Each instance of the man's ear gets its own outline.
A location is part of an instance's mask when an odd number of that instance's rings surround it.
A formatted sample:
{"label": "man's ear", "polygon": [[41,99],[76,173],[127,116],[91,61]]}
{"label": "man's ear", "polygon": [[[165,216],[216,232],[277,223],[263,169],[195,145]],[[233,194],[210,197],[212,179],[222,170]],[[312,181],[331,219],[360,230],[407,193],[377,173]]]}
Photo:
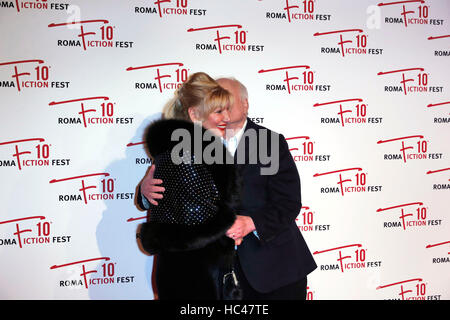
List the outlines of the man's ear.
{"label": "man's ear", "polygon": [[246,115],[248,115],[248,109],[249,107],[248,98],[245,98],[242,102],[245,112]]}

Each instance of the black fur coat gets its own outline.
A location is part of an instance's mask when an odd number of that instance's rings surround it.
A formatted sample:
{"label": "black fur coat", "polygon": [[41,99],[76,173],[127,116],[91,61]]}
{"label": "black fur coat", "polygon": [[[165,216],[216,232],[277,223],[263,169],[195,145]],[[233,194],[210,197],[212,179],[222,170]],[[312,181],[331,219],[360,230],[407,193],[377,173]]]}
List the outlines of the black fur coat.
{"label": "black fur coat", "polygon": [[[162,179],[165,190],[157,206],[150,206],[147,222],[142,225],[140,237],[143,248],[150,254],[156,254],[154,259],[156,284],[159,299],[198,299],[207,300],[240,299],[240,291],[235,285],[235,277],[231,272],[234,260],[234,241],[224,235],[235,220],[235,211],[239,203],[239,178],[235,165],[227,164],[231,157],[218,137],[212,136],[212,141],[204,141],[200,138],[207,130],[190,122],[179,120],[158,120],[150,125],[146,133],[146,145],[156,167],[154,177]],[[191,150],[180,149],[180,140],[172,141],[172,135],[179,128],[190,138],[183,141],[191,143]],[[216,156],[217,163],[206,164],[204,158],[199,164],[199,150],[204,151]],[[194,143],[198,143],[200,147],[195,150]],[[173,157],[178,157],[175,162]]]}

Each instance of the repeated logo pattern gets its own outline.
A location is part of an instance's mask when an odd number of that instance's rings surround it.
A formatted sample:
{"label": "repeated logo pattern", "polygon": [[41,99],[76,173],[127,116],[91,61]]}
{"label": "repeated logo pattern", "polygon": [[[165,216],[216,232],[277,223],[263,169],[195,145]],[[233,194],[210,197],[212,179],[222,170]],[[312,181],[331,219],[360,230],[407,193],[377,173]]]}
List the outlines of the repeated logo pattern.
{"label": "repeated logo pattern", "polygon": [[[303,205],[295,220],[319,267],[308,278],[307,299],[375,299],[430,300],[450,298],[448,201],[450,189],[450,103],[448,71],[450,67],[450,3],[436,0],[391,1],[277,0],[221,1],[187,0],[123,1],[112,6],[107,0],[84,3],[52,0],[0,1],[0,15],[4,28],[0,30],[0,91],[3,111],[0,121],[0,161],[2,205],[0,220],[1,279],[14,281],[14,288],[0,289],[0,298],[27,299],[157,299],[151,280],[153,258],[142,251],[134,235],[148,214],[135,208],[136,187],[152,163],[143,145],[146,125],[158,118],[163,107],[192,72],[203,71],[214,77],[236,77],[248,87],[250,119],[284,135],[300,175]],[[30,264],[23,261],[37,255],[41,258]]]}

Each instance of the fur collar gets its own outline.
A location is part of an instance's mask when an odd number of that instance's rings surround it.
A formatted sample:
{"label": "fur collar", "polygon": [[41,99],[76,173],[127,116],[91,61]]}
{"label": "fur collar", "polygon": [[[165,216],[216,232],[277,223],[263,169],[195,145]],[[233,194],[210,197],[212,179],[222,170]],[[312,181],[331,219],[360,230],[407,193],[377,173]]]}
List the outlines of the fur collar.
{"label": "fur collar", "polygon": [[[241,193],[241,181],[235,164],[226,164],[225,157],[231,157],[219,137],[214,136],[214,141],[202,141],[202,150],[211,143],[219,143],[224,156],[223,162],[208,164],[204,164],[212,175],[220,196],[220,200],[218,204],[218,211],[215,217],[203,225],[195,226],[178,225],[149,222],[144,223],[140,231],[140,236],[143,247],[150,254],[158,253],[162,250],[169,251],[183,251],[201,248],[221,238],[233,223],[236,217],[235,213],[240,203]],[[171,141],[172,134],[175,130],[180,128],[188,130],[191,135],[191,143],[194,143],[194,130],[200,129],[203,135],[206,130],[188,121],[169,119],[171,120],[159,120],[152,123],[147,130],[145,135],[145,139],[149,153],[156,159],[158,155],[170,149],[180,141]],[[158,166],[157,160],[155,165]]]}
{"label": "fur collar", "polygon": [[203,141],[203,137],[207,130],[201,126],[188,121],[175,119],[163,119],[152,122],[146,131],[145,136],[145,142],[149,152],[152,157],[155,157],[164,152],[172,148],[180,142],[182,138],[174,137],[175,141],[172,141],[172,135],[176,129],[181,129],[186,130],[190,135],[191,143],[192,147],[195,143],[202,143],[202,151],[211,143],[216,143],[222,146],[223,144],[220,137],[212,135],[209,140]]}

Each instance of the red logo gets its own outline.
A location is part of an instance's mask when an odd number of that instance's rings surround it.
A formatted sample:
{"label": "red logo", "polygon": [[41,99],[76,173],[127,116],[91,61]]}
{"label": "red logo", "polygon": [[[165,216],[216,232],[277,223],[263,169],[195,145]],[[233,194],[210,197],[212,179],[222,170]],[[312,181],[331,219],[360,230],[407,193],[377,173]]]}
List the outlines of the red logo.
{"label": "red logo", "polygon": [[145,13],[143,12],[157,13],[161,18],[165,15],[191,15],[202,16],[206,15],[206,9],[188,9],[188,0],[178,0],[174,1],[175,7],[162,6],[162,4],[167,3],[171,3],[171,0],[157,0],[153,3],[157,6],[157,10],[154,8],[136,8],[136,12]]}
{"label": "red logo", "polygon": [[[70,236],[60,237],[50,237],[50,232],[51,222],[45,221],[45,216],[31,216],[10,220],[4,221],[0,221],[0,225],[15,223],[16,230],[13,235],[17,236],[17,243],[14,238],[9,244],[18,244],[19,248],[23,248],[23,245],[50,244],[49,243],[70,241]],[[30,221],[34,221],[32,225],[30,225]],[[26,224],[25,228],[22,224]]]}
{"label": "red logo", "polygon": [[[359,98],[352,98],[350,99],[339,100],[320,103],[315,103],[312,107],[326,107],[335,105],[339,105],[339,111],[337,112],[338,118],[321,118],[321,123],[341,123],[341,127],[345,127],[345,124],[363,124],[370,123],[377,124],[382,122],[382,117],[367,117],[367,111],[368,105],[367,103],[363,103],[363,99]],[[347,104],[348,102],[354,108],[350,109],[343,109],[343,105]],[[345,114],[349,114],[346,117]]]}
{"label": "red logo", "polygon": [[294,161],[302,161],[306,162],[319,161],[329,161],[331,156],[330,155],[314,154],[315,146],[315,141],[307,141],[311,138],[308,136],[298,136],[296,137],[290,137],[286,139],[290,146],[296,146],[289,149],[293,157]]}
{"label": "red logo", "polygon": [[[34,59],[30,60],[26,60],[6,62],[0,62],[0,66],[14,65],[14,74],[10,77],[16,80],[10,82],[7,86],[13,87],[17,87],[17,89],[20,93],[22,87],[27,88],[48,88],[49,86],[48,82],[49,74],[49,66],[37,66],[34,68],[33,77],[30,69],[26,70],[31,72],[23,72],[19,73],[18,67],[24,64],[32,63],[43,64],[45,60]],[[18,78],[28,76],[29,76],[35,79],[31,80],[25,81],[23,79],[22,81]]]}
{"label": "red logo", "polygon": [[96,269],[87,271],[85,265],[86,264],[93,261],[100,261],[98,260],[110,261],[110,257],[100,257],[96,258],[78,261],[68,263],[59,265],[54,265],[49,268],[52,270],[62,268],[75,265],[81,265],[82,271],[80,275],[83,279],[85,288],[88,289],[88,285],[103,284],[115,283],[115,278],[113,277],[115,272],[115,263],[105,263],[101,265],[103,272],[103,277],[99,278],[95,278],[87,279],[87,275],[97,273]]}
{"label": "red logo", "polygon": [[[284,71],[285,76],[283,80],[284,84],[280,85],[268,84],[266,86],[266,90],[287,90],[289,95],[293,91],[312,91],[316,90],[321,91],[330,91],[330,85],[314,85],[315,72],[310,70],[310,66],[306,65],[296,65],[292,66],[281,67],[270,69],[262,69],[257,72],[261,74],[264,73]],[[300,73],[295,71],[295,76],[293,76],[289,72],[294,69],[304,69],[307,70]]]}
{"label": "red logo", "polygon": [[[84,203],[87,204],[88,200],[107,200],[114,199],[114,194],[113,194],[115,186],[115,179],[110,178],[106,179],[106,177],[110,177],[109,173],[92,173],[94,174],[89,174],[71,177],[59,179],[53,179],[48,182],[51,183],[56,183],[63,182],[71,180],[81,180],[81,187],[78,191],[82,192],[82,200],[84,200]],[[101,180],[101,189],[100,187],[102,193],[89,193],[85,191],[92,189],[97,189],[97,186],[93,185],[85,186],[85,180],[89,178],[96,176],[104,176],[105,178]],[[74,200],[78,200],[79,196]],[[62,195],[59,199],[61,200]]]}
{"label": "red logo", "polygon": [[[60,27],[64,27],[70,25],[75,25],[80,27],[80,33],[76,36],[82,40],[57,40],[57,46],[77,46],[82,47],[85,52],[89,48],[95,47],[112,48],[132,48],[134,42],[130,41],[114,41],[115,26],[109,25],[109,21],[105,19],[96,19],[92,20],[75,21],[63,23],[52,23],[48,25],[49,28]],[[96,31],[88,31],[83,28],[86,26],[90,26],[93,24],[102,24]]]}
{"label": "red logo", "polygon": [[[159,16],[162,18],[162,13],[164,9],[164,13],[167,13],[164,7],[162,11],[161,4],[162,3],[169,3],[172,1],[170,0],[156,0],[154,4],[157,4]],[[185,1],[181,1],[185,8],[187,5],[187,0],[183,0]],[[179,3],[180,1],[178,0],[177,3],[177,7],[179,7],[180,3]],[[187,12],[186,13],[187,15]]]}
{"label": "red logo", "polygon": [[[385,154],[384,159],[403,159],[404,164],[407,160],[416,159],[427,159],[428,157],[427,151],[428,147],[428,140],[424,140],[424,135],[411,135],[413,136],[408,136],[396,138],[385,140],[379,140],[376,144],[381,144],[393,142],[397,141],[401,141],[401,145],[400,152],[402,153],[397,155],[393,154],[394,155]],[[405,141],[410,139],[420,139],[415,143],[417,147],[410,145],[405,146]],[[407,150],[415,151],[417,152],[406,152]]]}
{"label": "red logo", "polygon": [[[15,151],[12,155],[16,160],[8,160],[2,161],[2,166],[17,166],[19,170],[22,170],[22,167],[41,166],[60,165],[68,165],[70,160],[68,159],[61,160],[57,159],[49,159],[50,155],[50,150],[51,144],[41,144],[46,140],[43,138],[28,138],[30,139],[11,140],[13,141],[0,142],[0,146],[14,145],[14,151]],[[30,145],[30,141],[33,146],[33,149],[29,149],[25,151],[21,151],[24,149],[19,149],[19,145],[21,147],[24,145]],[[34,159],[25,158],[24,160],[24,155],[30,155]]]}
{"label": "red logo", "polygon": [[[117,263],[111,261],[110,257],[99,257],[95,258],[71,262],[59,265],[54,265],[49,268],[52,270],[63,268],[69,268],[74,266],[78,267],[81,266],[81,271],[80,275],[77,268],[71,270],[71,271],[77,273],[73,275],[77,278],[59,281],[59,287],[84,286],[87,290],[89,286],[102,285],[110,285],[132,283],[134,282],[134,276],[117,276],[116,271]],[[87,265],[93,262],[96,262],[101,261],[105,262],[100,265],[99,266],[98,270],[87,269]],[[91,275],[89,280],[87,275]],[[94,274],[98,274],[95,277]]]}
{"label": "red logo", "polygon": [[[215,32],[214,44],[196,44],[196,50],[218,50],[220,55],[224,51],[263,51],[264,46],[260,45],[247,45],[247,39],[248,31],[242,29],[242,25],[236,24],[230,24],[228,25],[222,25],[212,26],[197,28],[189,28],[187,32],[199,32],[205,31],[214,30]],[[231,33],[225,33],[227,35],[224,35],[224,30],[231,30],[236,30]]]}
{"label": "red logo", "polygon": [[[22,88],[52,88],[56,89],[67,88],[69,87],[69,81],[49,81],[50,75],[50,71],[51,67],[47,65],[42,65],[45,60],[35,59],[30,60],[25,60],[6,62],[0,62],[0,67],[5,66],[14,65],[14,71],[11,77],[15,80],[5,81],[0,81],[0,86],[5,87],[15,87],[20,93]],[[29,67],[25,69],[25,64],[31,64],[35,63],[38,65],[32,69]],[[27,80],[22,80],[22,77],[28,77]],[[27,72],[20,72],[22,70]]]}
{"label": "red logo", "polygon": [[[429,225],[433,225],[438,224],[440,225],[441,220],[426,220],[428,208],[424,206],[422,202],[414,202],[408,203],[385,208],[381,208],[377,209],[377,212],[383,212],[393,210],[398,212],[397,208],[400,209],[401,214],[399,218],[402,222],[394,223],[393,226],[397,226],[401,224],[401,225],[405,231],[409,227],[423,227]],[[412,211],[406,212],[406,207],[417,207]],[[389,223],[385,223],[385,228],[386,226],[390,227]],[[404,219],[408,217],[411,218]]]}
{"label": "red logo", "polygon": [[69,4],[56,3],[52,3],[48,4],[47,0],[43,0],[39,1],[40,0],[28,1],[23,1],[15,0],[15,5],[17,12],[21,12],[21,9],[32,9],[45,10],[49,9],[49,5],[51,10],[67,10],[69,6]]}
{"label": "red logo", "polygon": [[[373,186],[366,186],[367,173],[362,172],[362,168],[357,167],[355,168],[350,168],[321,173],[317,173],[312,176],[315,177],[321,177],[319,176],[338,174],[340,180],[336,183],[340,186],[339,187],[329,188],[321,188],[321,193],[330,193],[328,192],[335,193],[340,192],[343,197],[345,193],[363,192],[370,191],[379,191],[379,190],[372,190]],[[354,181],[351,179],[342,179],[349,176],[344,176],[343,172],[347,173],[351,171],[356,171],[358,172],[354,175],[355,179],[353,186],[347,185],[343,185]],[[381,191],[381,186],[378,187]]]}
{"label": "red logo", "polygon": [[[94,125],[103,124],[130,124],[133,122],[133,118],[129,118],[113,117],[116,110],[116,103],[109,101],[109,97],[103,96],[99,96],[97,97],[90,97],[68,100],[55,102],[55,101],[50,102],[48,106],[56,106],[68,104],[73,103],[80,103],[80,110],[77,114],[81,115],[81,119],[79,118],[64,118],[62,117],[58,118],[58,124],[81,124],[81,122],[86,129],[88,124]],[[90,104],[89,106],[90,109],[86,109],[84,104],[89,104],[94,100],[102,100],[96,104],[96,108],[93,108]],[[90,117],[86,117],[87,114],[97,115],[96,116]],[[98,109],[98,107],[102,107]]]}
{"label": "red logo", "polygon": [[316,212],[310,209],[310,207],[304,206],[302,206],[301,209],[299,216],[296,219],[298,226],[298,227],[302,232],[313,231],[329,231],[330,229],[330,225],[328,224],[316,224],[315,221],[317,216]]}
{"label": "red logo", "polygon": [[[288,21],[291,22],[291,19],[298,20],[315,20],[313,15],[315,8],[315,0],[311,0],[301,1],[303,5],[301,9],[299,5],[290,5],[289,0],[285,0],[286,6],[282,9],[285,10],[288,18]],[[323,18],[317,16],[323,16],[321,15],[316,15],[316,20],[322,20],[320,19],[329,20],[329,15]],[[299,13],[292,9],[297,9],[301,11],[302,8],[303,9],[303,13]]]}
{"label": "red logo", "polygon": [[290,24],[292,20],[303,21],[331,21],[331,14],[322,14],[316,13],[316,8],[317,0],[298,0],[296,3],[299,5],[294,5],[294,1],[285,0],[285,6],[282,8],[283,12],[266,12],[266,19],[281,19],[285,20],[287,19]]}
{"label": "red logo", "polygon": [[383,2],[377,4],[381,7],[387,6],[391,6],[402,5],[402,11],[400,14],[402,18],[385,18],[385,23],[403,23],[406,28],[411,24],[429,24],[429,18],[428,20],[429,10],[429,6],[425,5],[418,6],[418,16],[414,17],[410,16],[416,12],[413,10],[407,10],[405,4],[414,3],[418,3],[423,4],[426,2],[423,0],[408,0],[404,1],[399,1],[383,3]]}
{"label": "red logo", "polygon": [[[357,243],[328,249],[319,251],[315,251],[313,254],[315,255],[333,252],[338,252],[338,256],[337,261],[340,264],[322,265],[320,266],[320,270],[341,270],[342,274],[346,270],[366,268],[369,267],[378,267],[381,265],[381,261],[372,262],[366,261],[366,255],[367,249],[363,249],[361,244]],[[345,252],[348,255],[343,255],[343,252]]]}
{"label": "red logo", "polygon": [[411,279],[393,283],[377,287],[376,290],[384,289],[391,287],[396,287],[400,286],[400,293],[397,295],[401,296],[401,300],[425,300],[426,289],[427,289],[426,283],[423,283],[421,278],[414,278],[416,279]]}
{"label": "red logo", "polygon": [[[401,86],[385,86],[385,92],[403,92],[406,96],[407,93],[424,92],[429,92],[427,87],[429,78],[429,73],[424,73],[424,68],[416,67],[418,68],[411,68],[394,70],[383,72],[378,72],[377,76],[381,76],[389,74],[401,73],[402,80],[400,82]],[[405,78],[405,73],[413,71],[420,71],[414,75],[417,77],[409,78]],[[415,82],[415,78],[417,78],[417,85],[411,85],[407,86],[407,82]]]}
{"label": "red logo", "polygon": [[[136,88],[141,88],[158,89],[161,93],[165,90],[171,90],[179,88],[182,84],[182,83],[186,81],[188,77],[188,69],[182,68],[177,68],[173,71],[171,73],[161,74],[161,69],[167,69],[167,67],[173,69],[173,67],[181,67],[185,65],[183,63],[175,62],[170,63],[166,63],[134,67],[128,67],[125,71],[132,71],[146,69],[156,70],[156,76],[154,79],[158,82],[156,83],[144,84],[144,87],[136,82]],[[164,78],[170,79],[168,78],[177,79],[174,81],[163,81]]]}
{"label": "red logo", "polygon": [[[109,173],[93,173],[89,174],[59,179],[53,179],[49,181],[50,184],[70,181],[72,180],[81,181],[81,188],[77,190],[82,194],[74,194],[66,195],[60,194],[57,201],[83,201],[86,205],[88,201],[103,200],[133,200],[134,196],[134,192],[115,192],[116,188],[116,178],[111,178]],[[100,185],[86,185],[85,181],[94,177],[99,177],[103,176],[104,178],[100,180]],[[89,189],[98,189],[100,192],[88,192]]]}
{"label": "red logo", "polygon": [[[313,160],[312,156],[313,150],[313,144],[315,143],[306,141],[302,143],[303,149],[303,156],[309,155],[306,157],[306,161],[311,161]],[[294,137],[286,138],[286,141],[299,139],[301,140],[306,139],[304,140],[308,140],[311,138],[308,136],[297,136],[299,137]],[[294,161],[298,161],[303,160],[304,157],[300,156],[296,156],[293,154]],[[291,153],[293,151],[297,151],[300,149],[298,148],[290,148]]]}
{"label": "red logo", "polygon": [[[346,54],[365,54],[370,53],[378,54],[382,52],[382,49],[377,49],[378,51],[374,49],[367,49],[367,35],[363,34],[363,29],[344,29],[342,30],[337,30],[325,32],[317,32],[312,36],[323,36],[333,34],[339,34],[339,42],[337,43],[339,47],[337,50],[332,50],[332,48],[322,48],[321,52],[340,52],[344,58]],[[344,39],[342,34],[347,34],[349,33],[358,33],[353,40]],[[356,46],[349,47],[353,42],[354,40]]]}

